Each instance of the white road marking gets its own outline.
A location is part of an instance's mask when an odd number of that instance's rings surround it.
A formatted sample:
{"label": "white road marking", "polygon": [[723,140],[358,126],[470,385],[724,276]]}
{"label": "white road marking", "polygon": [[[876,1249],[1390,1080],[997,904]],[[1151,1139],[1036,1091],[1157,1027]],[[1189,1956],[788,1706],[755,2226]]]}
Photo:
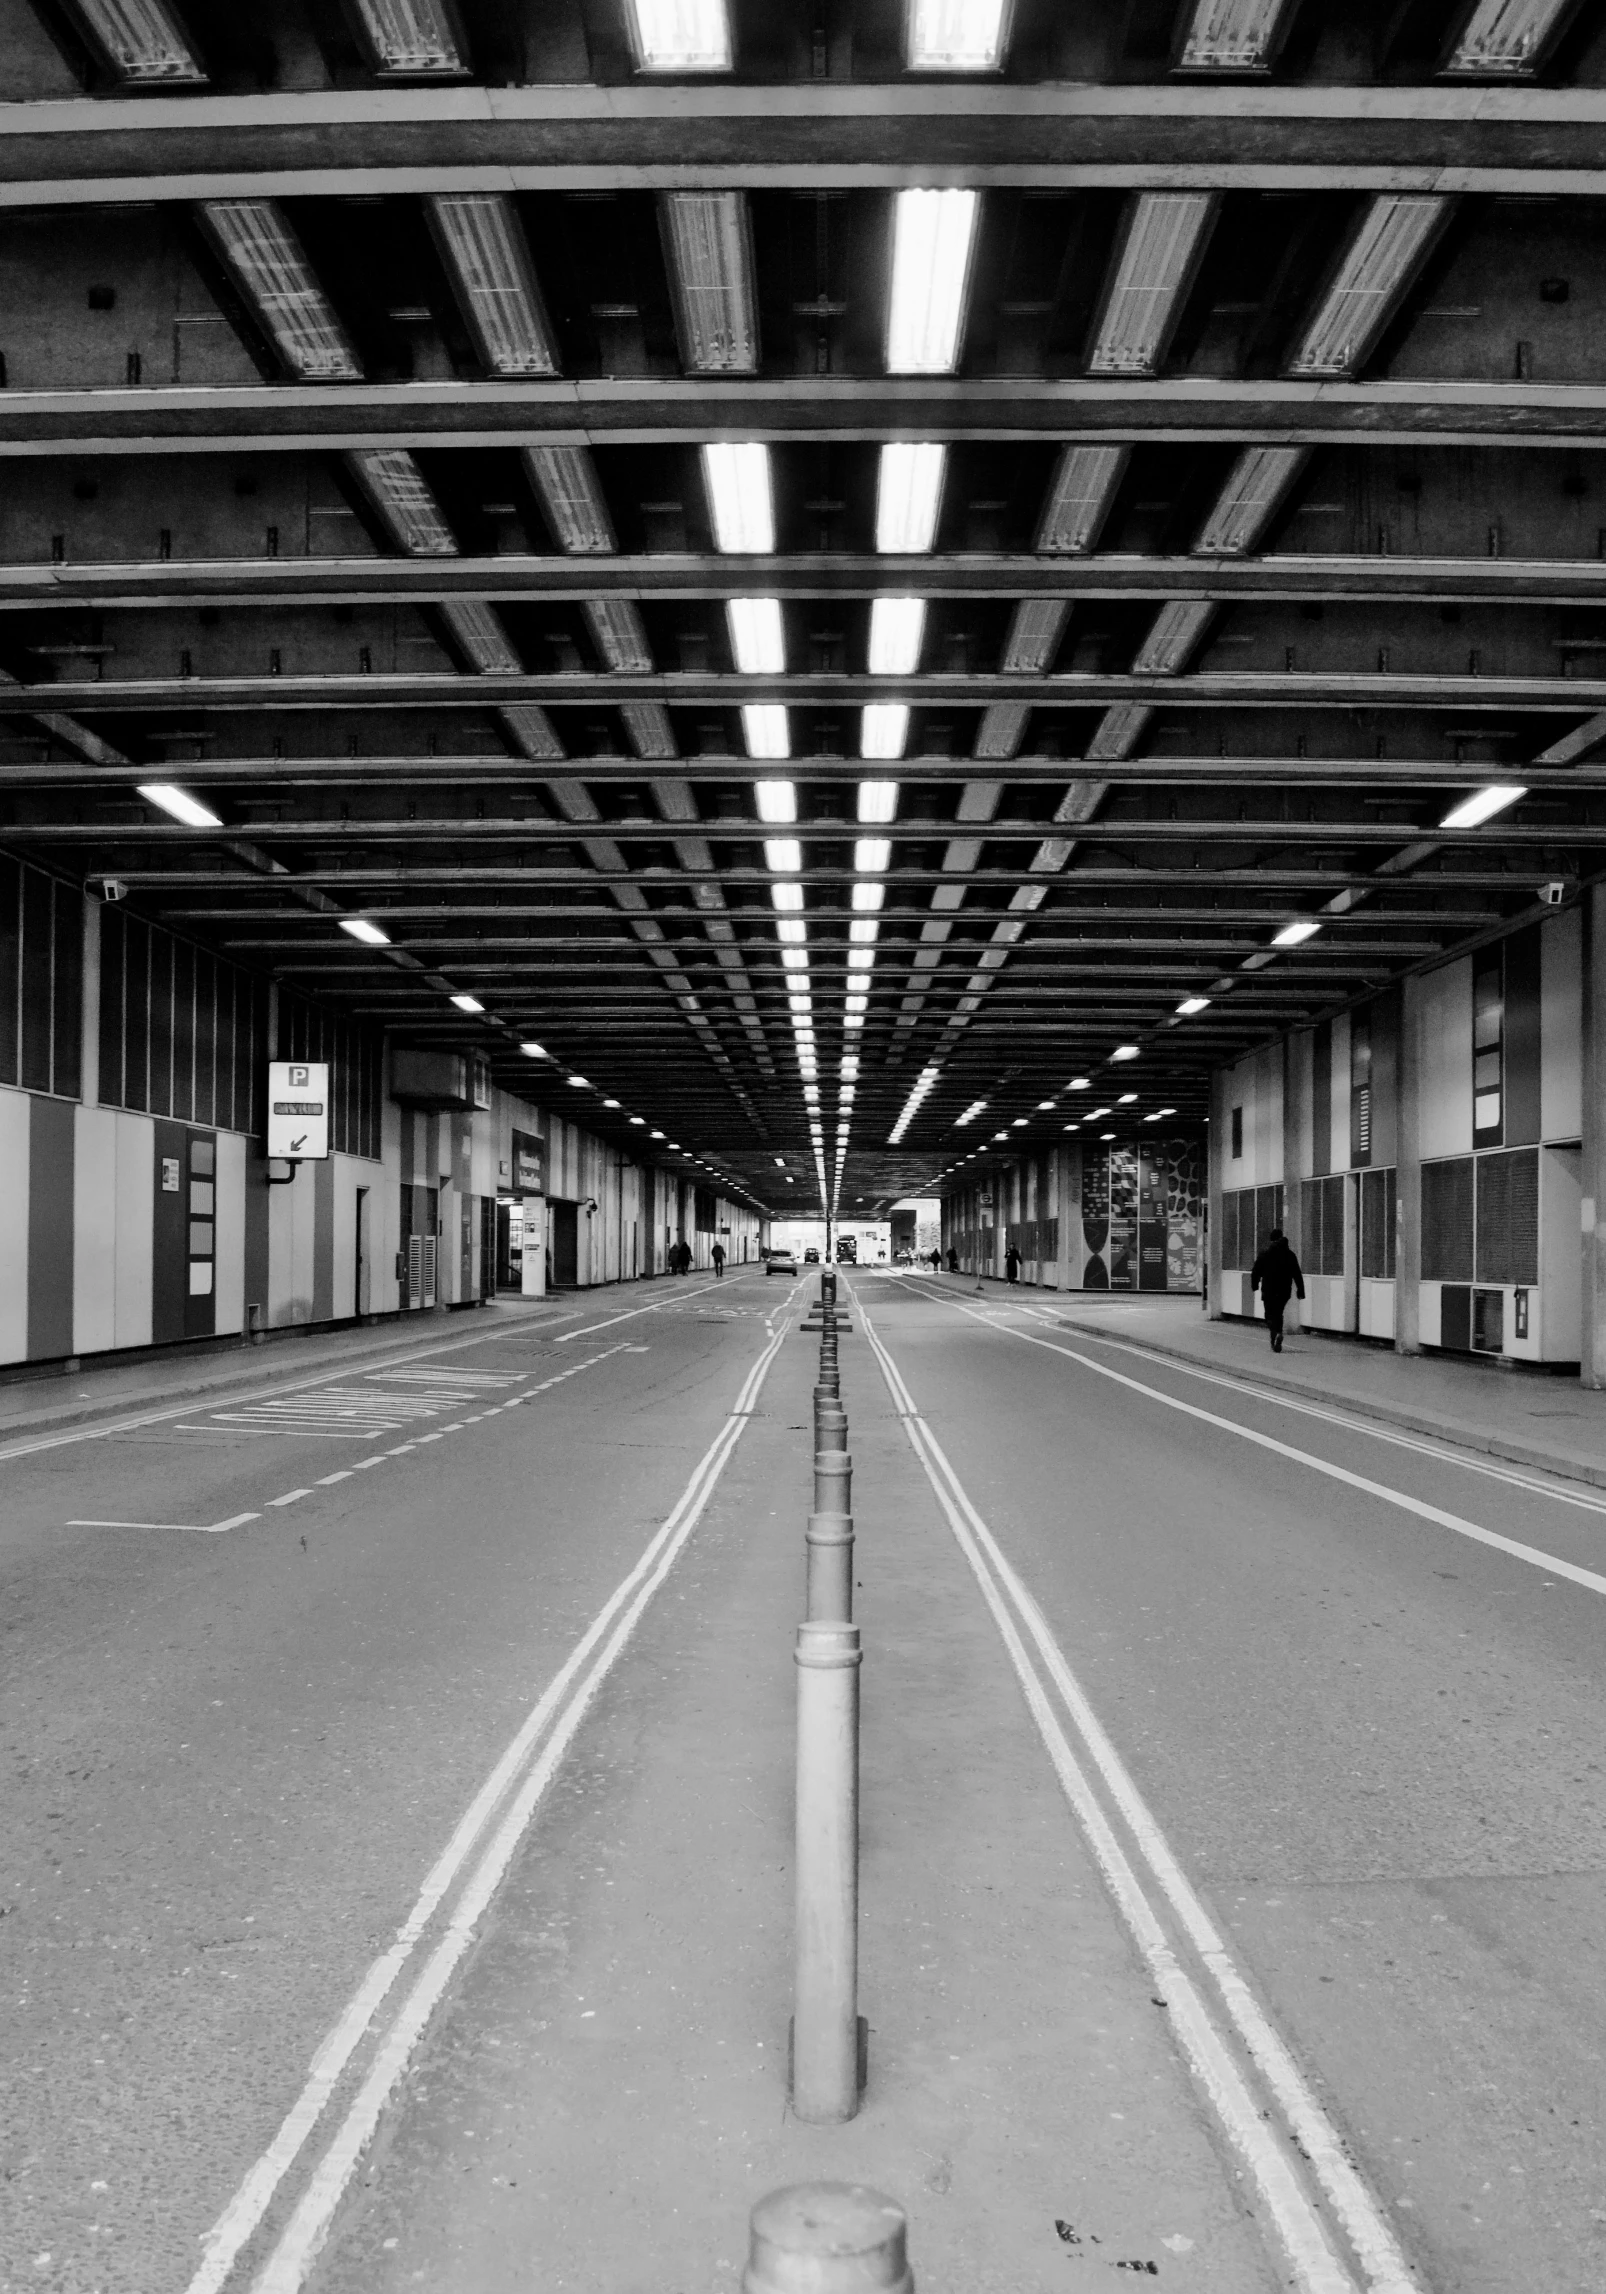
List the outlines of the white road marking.
{"label": "white road marking", "polygon": [[[699,1520],[740,1437],[782,1339],[772,1335],[746,1377],[731,1411],[665,1521],[589,1625],[481,1787],[425,1881],[411,1912],[314,2055],[305,2086],[270,2144],[205,2237],[206,2256],[187,2294],[218,2294],[314,2128],[374,2018],[497,1810],[516,1785],[517,1793],[456,1903],[445,1929],[380,2045],[363,2084],[256,2283],[257,2294],[287,2294],[301,2286],[382,2110],[521,1840],[589,1704]],[[579,1677],[610,1628],[607,1644]]]}
{"label": "white road marking", "polygon": [[175,1531],[191,1534],[221,1534],[261,1517],[255,1512],[244,1512],[211,1525],[193,1525],[102,1520],[71,1520],[65,1526],[164,1531]]}
{"label": "white road marking", "polygon": [[351,1469],[341,1469],[319,1478],[317,1486],[324,1487],[330,1486],[347,1478],[351,1478]]}
{"label": "white road marking", "polygon": [[309,1488],[298,1488],[268,1501],[268,1505],[275,1507],[282,1507],[313,1494]]}
{"label": "white road marking", "polygon": [[1237,1968],[1061,1652],[1040,1611],[971,1502],[868,1317],[863,1324],[906,1432],[992,1613],[1064,1790],[1140,1951],[1160,1986],[1181,2046],[1224,2129],[1249,2166],[1299,2281],[1308,2294],[1344,2294],[1355,2286],[1281,2146],[1274,2139],[1198,1988],[1176,1958],[1157,1915],[1060,1724],[1005,1602],[1006,1591],[1161,1893],[1208,1971],[1239,2038],[1278,2101],[1293,2139],[1309,2162],[1360,2263],[1370,2294],[1414,2294],[1415,2280],[1384,2216],[1344,2151],[1343,2142]]}
{"label": "white road marking", "polygon": [[1606,1576],[1541,1549],[1488,1529],[1457,1514],[1299,1448],[1133,1378],[1071,1347],[1010,1326],[962,1305],[958,1310],[1002,1334],[1059,1354],[1132,1391],[1306,1467],[1319,1474],[1381,1500],[1415,1516],[1599,1594],[1606,1594]]}
{"label": "white road marking", "polygon": [[614,1326],[622,1321],[695,1300],[699,1301],[715,1286],[711,1278],[684,1291],[678,1291],[642,1306],[613,1315],[600,1322],[560,1334],[555,1343],[568,1343]]}

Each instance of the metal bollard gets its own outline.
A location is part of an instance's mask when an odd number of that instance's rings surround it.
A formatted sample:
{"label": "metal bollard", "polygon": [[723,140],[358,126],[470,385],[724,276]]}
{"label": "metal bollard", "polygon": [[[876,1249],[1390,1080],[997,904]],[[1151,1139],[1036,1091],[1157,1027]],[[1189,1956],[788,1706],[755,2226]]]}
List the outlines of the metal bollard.
{"label": "metal bollard", "polygon": [[798,1685],[796,1776],[796,1959],[792,2059],[792,2106],[798,2118],[811,2123],[846,2122],[858,2108],[860,2043],[857,2004],[859,1628],[845,1622],[808,1621],[798,1627],[795,1657]]}
{"label": "metal bollard", "polygon": [[828,1397],[823,1400],[817,1399],[815,1410],[815,1453],[828,1452],[845,1452],[847,1443],[847,1419],[839,1403]]}
{"label": "metal bollard", "polygon": [[790,2186],[769,2194],[751,2210],[749,2259],[742,2283],[743,2294],[914,2294],[914,2281],[907,2262],[907,2218],[898,2203],[877,2190],[858,2184],[821,2183]]}
{"label": "metal bollard", "polygon": [[851,1620],[854,1536],[851,1508],[851,1461],[845,1452],[818,1451],[815,1458],[815,1509],[808,1518],[806,1530],[806,1617],[811,1621],[844,1621]]}

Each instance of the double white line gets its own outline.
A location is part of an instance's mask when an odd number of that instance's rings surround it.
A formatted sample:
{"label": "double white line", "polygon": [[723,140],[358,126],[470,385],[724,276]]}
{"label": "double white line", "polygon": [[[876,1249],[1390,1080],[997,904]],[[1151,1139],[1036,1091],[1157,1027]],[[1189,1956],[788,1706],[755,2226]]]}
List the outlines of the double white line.
{"label": "double white line", "polygon": [[[479,1854],[435,1941],[378,2045],[346,2113],[255,2283],[255,2294],[292,2294],[301,2287],[392,2091],[424,2031],[597,1691],[699,1521],[749,1418],[786,1330],[769,1337],[718,1434],[694,1470],[677,1504],[589,1626],[482,1786],[429,1875],[391,1947],[378,1958],[313,2059],[304,2088],[276,2135],[205,2238],[206,2256],[187,2294],[219,2294],[313,2131],[374,2020],[475,1851]],[[501,1812],[487,1843],[480,1838]]]}
{"label": "double white line", "polygon": [[[1074,1676],[1039,1609],[974,1507],[859,1301],[862,1324],[911,1443],[996,1624],[1061,1786],[1170,2018],[1179,2046],[1219,2123],[1251,2175],[1288,2258],[1299,2294],[1357,2294],[1357,2279],[1335,2244],[1290,2155],[1302,2153],[1358,2265],[1367,2294],[1416,2294],[1417,2282],[1374,2198],[1347,2156],[1341,2137],[1253,1995]],[[1219,2018],[1226,2022],[1270,2092],[1291,2140],[1283,2141],[1271,2128]],[[1130,1838],[1129,1855],[1068,1735],[1044,1675]],[[1213,2007],[1167,1934],[1169,1919],[1217,1995]]]}

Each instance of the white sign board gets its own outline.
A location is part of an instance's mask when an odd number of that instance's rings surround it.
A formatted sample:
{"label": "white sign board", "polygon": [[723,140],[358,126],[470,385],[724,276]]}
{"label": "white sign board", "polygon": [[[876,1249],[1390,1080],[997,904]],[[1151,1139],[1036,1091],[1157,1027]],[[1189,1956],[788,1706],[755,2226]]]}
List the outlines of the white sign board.
{"label": "white sign board", "polygon": [[329,1063],[273,1062],[269,1063],[267,1153],[271,1159],[320,1160],[329,1157]]}

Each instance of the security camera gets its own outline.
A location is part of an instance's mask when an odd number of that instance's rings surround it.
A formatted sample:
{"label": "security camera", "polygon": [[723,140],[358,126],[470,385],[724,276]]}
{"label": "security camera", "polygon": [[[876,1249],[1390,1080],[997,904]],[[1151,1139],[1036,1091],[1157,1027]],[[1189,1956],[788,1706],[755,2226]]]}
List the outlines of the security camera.
{"label": "security camera", "polygon": [[1550,880],[1539,887],[1539,896],[1544,905],[1559,906],[1565,900],[1569,888],[1563,880]]}
{"label": "security camera", "polygon": [[125,881],[114,877],[107,877],[100,881],[100,893],[103,900],[108,903],[116,903],[122,901],[127,895],[128,887]]}

